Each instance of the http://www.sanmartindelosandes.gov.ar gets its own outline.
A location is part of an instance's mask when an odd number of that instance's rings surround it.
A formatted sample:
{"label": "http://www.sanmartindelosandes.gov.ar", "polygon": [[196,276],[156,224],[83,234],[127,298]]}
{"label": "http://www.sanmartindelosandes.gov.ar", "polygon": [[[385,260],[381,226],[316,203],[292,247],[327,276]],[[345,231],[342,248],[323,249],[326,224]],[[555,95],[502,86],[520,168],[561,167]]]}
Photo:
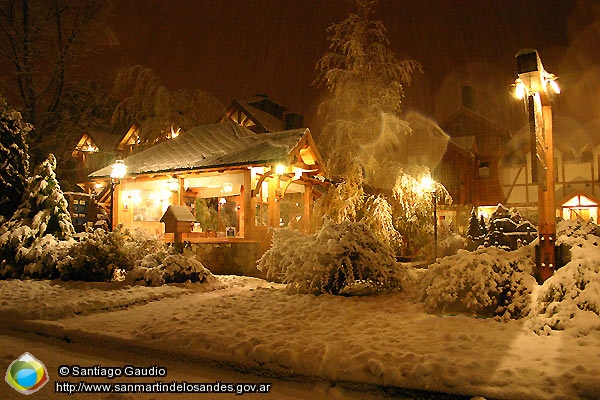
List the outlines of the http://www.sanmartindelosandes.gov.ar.
{"label": "http://www.sanmartindelosandes.gov.ar", "polygon": [[43,387],[49,380],[47,370],[43,363],[28,352],[26,352],[10,364],[7,370],[5,380],[10,386],[20,393],[27,395],[34,393]]}

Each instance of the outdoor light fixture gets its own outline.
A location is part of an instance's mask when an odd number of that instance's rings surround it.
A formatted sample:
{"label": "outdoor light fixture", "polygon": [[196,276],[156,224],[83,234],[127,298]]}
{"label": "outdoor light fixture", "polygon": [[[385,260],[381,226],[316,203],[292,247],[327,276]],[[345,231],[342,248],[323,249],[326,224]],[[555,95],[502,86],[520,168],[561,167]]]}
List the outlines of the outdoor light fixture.
{"label": "outdoor light fixture", "polygon": [[283,175],[285,173],[286,169],[285,165],[279,164],[275,166],[275,173],[278,175]]}
{"label": "outdoor light fixture", "polygon": [[125,175],[127,170],[127,166],[126,165],[122,159],[117,159],[113,165],[111,167],[111,171],[110,176],[117,184]]}
{"label": "outdoor light fixture", "polygon": [[233,184],[228,182],[224,183],[223,182],[222,188],[222,192],[225,194],[231,194],[233,191]]}
{"label": "outdoor light fixture", "polygon": [[552,129],[552,113],[551,106],[552,94],[560,94],[560,88],[556,81],[557,77],[544,69],[538,53],[535,49],[525,49],[516,54],[518,77],[515,81],[515,97],[524,100],[529,118],[531,163],[531,180],[538,185],[538,226],[539,244],[536,248],[536,263],[540,270],[539,277],[542,282],[553,275],[556,264],[554,239],[556,235],[554,164]]}
{"label": "outdoor light fixture", "polygon": [[420,184],[421,188],[424,192],[430,192],[432,197],[433,207],[434,239],[434,259],[437,260],[438,252],[438,243],[437,214],[437,192],[434,181],[430,175],[425,175],[421,180]]}
{"label": "outdoor light fixture", "polygon": [[111,208],[109,225],[109,229],[112,230],[114,221],[114,189],[115,185],[120,183],[121,179],[125,176],[127,169],[126,165],[122,159],[117,159],[111,167],[111,171],[110,175],[111,179]]}
{"label": "outdoor light fixture", "polygon": [[168,189],[172,192],[176,192],[178,191],[180,186],[179,181],[177,178],[172,178],[167,181],[167,185]]}

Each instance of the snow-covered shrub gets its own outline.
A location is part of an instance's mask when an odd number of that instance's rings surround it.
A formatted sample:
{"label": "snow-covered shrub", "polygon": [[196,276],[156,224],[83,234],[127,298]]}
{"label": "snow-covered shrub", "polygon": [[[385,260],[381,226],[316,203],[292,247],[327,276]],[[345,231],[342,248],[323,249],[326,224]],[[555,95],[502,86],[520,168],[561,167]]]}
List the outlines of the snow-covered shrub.
{"label": "snow-covered shrub", "polygon": [[64,259],[68,253],[69,249],[75,242],[73,239],[65,240],[57,240],[53,235],[45,235],[44,237],[35,240],[32,246],[28,249],[23,247],[20,255],[21,261],[24,265],[22,277],[41,279],[54,279],[58,278],[60,274],[57,267],[60,260]]}
{"label": "snow-covered shrub", "polygon": [[457,255],[447,257],[430,266],[422,278],[422,294],[426,309],[430,312],[469,312],[477,315],[496,316],[505,319],[517,319],[526,316],[530,309],[530,294],[536,283],[532,275],[533,261],[533,247],[527,247],[515,252],[509,252],[496,248],[481,248],[472,253],[461,249]]}
{"label": "snow-covered shrub", "polygon": [[134,282],[142,280],[149,286],[159,286],[168,283],[183,283],[189,281],[193,283],[200,282],[205,282],[211,279],[212,275],[197,259],[180,254],[170,254],[166,251],[160,251],[156,253],[149,254],[137,263],[133,270],[128,273],[127,280]]}
{"label": "snow-covered shrub", "polygon": [[59,262],[60,277],[64,280],[105,281],[111,280],[117,268],[129,271],[133,269],[136,260],[143,258],[146,254],[164,250],[165,246],[162,242],[139,231],[132,232],[122,227],[118,228],[111,232],[107,232],[102,229],[97,229],[91,233],[80,233],[79,241],[70,248],[66,257]]}
{"label": "snow-covered shrub", "polygon": [[322,293],[339,294],[352,294],[359,285],[361,289],[368,288],[372,291],[395,289],[399,287],[399,277],[396,271],[395,255],[385,244],[378,240],[364,223],[345,221],[338,223],[326,219],[321,230],[311,235],[295,232],[284,228],[273,231],[273,245],[258,262],[258,269],[265,272],[268,278],[277,278],[302,292],[318,294]]}
{"label": "snow-covered shrub", "polygon": [[449,256],[457,254],[458,251],[467,247],[467,241],[464,237],[453,232],[449,229],[440,229],[440,236],[442,239],[438,244],[438,257],[444,257]]}
{"label": "snow-covered shrub", "polygon": [[596,236],[599,232],[598,226],[590,222],[578,221],[564,221],[558,224],[557,231],[563,234],[558,237],[557,244],[568,244],[571,248],[571,261],[555,272],[553,276],[547,279],[541,287],[532,311],[531,328],[538,333],[547,333],[553,330],[561,330],[574,328],[578,334],[584,335],[593,330],[600,330],[600,237]]}

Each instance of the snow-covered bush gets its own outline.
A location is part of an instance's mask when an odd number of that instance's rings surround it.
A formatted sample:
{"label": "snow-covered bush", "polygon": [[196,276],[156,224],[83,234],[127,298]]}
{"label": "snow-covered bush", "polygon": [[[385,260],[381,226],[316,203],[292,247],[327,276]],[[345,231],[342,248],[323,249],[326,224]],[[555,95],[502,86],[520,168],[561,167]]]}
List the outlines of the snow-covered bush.
{"label": "snow-covered bush", "polygon": [[592,330],[600,330],[600,246],[599,227],[593,223],[581,221],[563,221],[557,225],[557,231],[560,235],[557,240],[557,244],[565,244],[571,247],[571,261],[555,272],[553,276],[546,280],[541,287],[532,311],[531,328],[538,333],[547,333],[553,330],[575,329],[579,335],[586,335]]}
{"label": "snow-covered bush", "polygon": [[58,263],[60,277],[64,280],[100,281],[111,281],[116,269],[128,271],[132,270],[136,260],[143,258],[146,254],[164,250],[165,246],[162,242],[139,231],[132,232],[120,227],[108,233],[102,229],[97,229],[91,233],[79,233],[79,241],[70,248],[66,257]]}
{"label": "snow-covered bush", "polygon": [[53,235],[45,235],[43,238],[37,239],[29,249],[25,248],[21,248],[23,252],[21,256],[24,266],[22,277],[41,279],[54,279],[58,278],[60,274],[57,267],[60,260],[65,258],[71,246],[75,243],[74,239],[64,240],[57,240]]}
{"label": "snow-covered bush", "polygon": [[193,283],[200,282],[205,282],[212,279],[212,275],[209,270],[204,267],[201,262],[192,257],[180,254],[171,254],[166,251],[159,251],[159,252],[147,255],[141,260],[137,262],[133,270],[128,273],[127,280],[134,282],[142,280],[149,286],[159,286],[168,283],[183,283],[189,281]]}
{"label": "snow-covered bush", "polygon": [[478,315],[499,317],[503,319],[517,319],[526,316],[530,309],[530,294],[537,283],[531,274],[534,266],[532,247],[527,247],[515,252],[509,252],[496,248],[481,248],[471,253],[461,249],[457,255],[444,258],[429,267],[422,277],[422,294],[426,309],[430,312],[468,312]]}
{"label": "snow-covered bush", "polygon": [[338,223],[326,219],[321,230],[311,235],[304,234],[286,229],[273,230],[273,245],[258,262],[258,269],[265,272],[268,278],[277,278],[302,292],[318,294],[322,293],[339,294],[354,294],[359,287],[361,293],[400,288],[399,274],[396,270],[395,255],[385,244],[378,240],[364,223],[345,221]]}

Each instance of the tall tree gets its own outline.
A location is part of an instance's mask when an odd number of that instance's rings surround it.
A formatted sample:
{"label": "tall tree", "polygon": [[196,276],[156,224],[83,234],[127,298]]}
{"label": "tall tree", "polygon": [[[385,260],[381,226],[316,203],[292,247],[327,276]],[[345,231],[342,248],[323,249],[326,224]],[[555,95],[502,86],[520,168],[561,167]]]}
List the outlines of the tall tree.
{"label": "tall tree", "polygon": [[[415,60],[406,60],[400,61],[390,47],[383,21],[373,19],[377,0],[349,0],[356,10],[340,23],[335,23],[328,28],[329,50],[317,63],[318,77],[314,83],[326,87],[330,93],[330,97],[320,105],[320,113],[323,120],[319,140],[327,155],[329,168],[333,174],[340,175],[347,173],[350,164],[354,162],[360,157],[362,165],[368,164],[368,158],[379,156],[371,151],[362,151],[382,139],[382,130],[384,123],[383,115],[399,116],[404,92],[403,85],[410,84],[413,72],[420,70],[420,65]],[[366,177],[370,176],[370,171],[366,171]],[[395,134],[403,134],[407,132],[395,132]],[[378,159],[379,163],[387,160]]]}
{"label": "tall tree", "polygon": [[29,170],[29,160],[28,147],[26,141],[26,136],[31,130],[31,126],[23,121],[20,113],[9,107],[5,99],[0,96],[0,216],[6,218],[10,218],[17,208],[20,202],[24,191]]}
{"label": "tall tree", "polygon": [[78,61],[94,49],[99,42],[97,34],[105,7],[106,0],[88,0],[82,1],[60,0],[3,0],[0,4],[0,60],[9,65],[12,70],[3,79],[14,92],[8,97],[20,100],[24,118],[35,127],[35,140],[39,143],[43,142],[46,136],[55,130],[60,117],[60,111],[67,96],[77,82]]}
{"label": "tall tree", "polygon": [[217,122],[223,110],[223,106],[218,99],[206,92],[199,90],[193,91],[187,90],[169,91],[162,83],[153,70],[139,65],[118,69],[113,86],[112,95],[118,103],[112,115],[113,124],[123,123],[128,124],[135,123],[141,131],[141,140],[146,143],[164,139],[169,137],[178,131],[190,129],[196,126]]}

